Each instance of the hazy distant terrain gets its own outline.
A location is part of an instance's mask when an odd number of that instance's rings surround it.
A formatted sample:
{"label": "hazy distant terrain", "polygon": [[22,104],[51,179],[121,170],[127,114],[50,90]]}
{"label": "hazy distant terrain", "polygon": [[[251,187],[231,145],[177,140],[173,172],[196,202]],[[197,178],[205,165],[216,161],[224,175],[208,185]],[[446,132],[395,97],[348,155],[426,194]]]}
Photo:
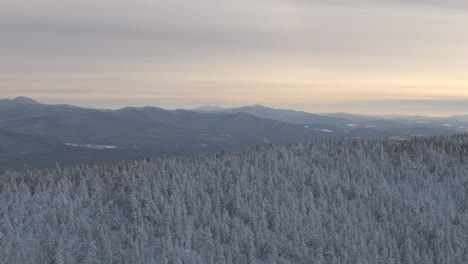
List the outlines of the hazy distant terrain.
{"label": "hazy distant terrain", "polygon": [[468,136],[419,138],[406,141],[392,140],[336,140],[258,147],[238,154],[229,153],[200,156],[170,157],[94,166],[85,166],[36,171],[8,172],[0,173],[0,263],[189,263],[212,264],[235,263],[315,263],[319,264],[352,263],[432,263],[439,264],[468,263],[468,162]]}
{"label": "hazy distant terrain", "polygon": [[468,127],[467,117],[439,118],[415,117],[377,117],[342,114],[321,115],[289,110],[274,109],[262,106],[249,106],[233,109],[225,109],[218,107],[206,107],[194,110],[167,110],[155,107],[128,107],[116,110],[91,109],[67,105],[45,105],[24,96],[13,99],[0,99],[0,130],[10,136],[1,138],[0,147],[0,169],[31,167],[49,167],[57,162],[61,164],[75,164],[158,155],[178,155],[210,153],[225,151],[241,151],[251,146],[275,143],[303,142],[307,141],[332,138],[355,138],[378,139],[386,138],[405,139],[416,137],[438,135],[447,135],[466,131]]}
{"label": "hazy distant terrain", "polygon": [[[222,108],[214,106],[208,107],[201,107],[193,111],[205,113],[214,113],[218,112],[231,113],[246,113],[261,118],[281,121],[286,123],[297,124],[328,125],[342,128],[334,132],[345,132],[344,129],[351,133],[358,129],[364,129],[378,131],[383,134],[398,136],[409,138],[413,136],[422,136],[409,133],[404,133],[412,130],[419,129],[425,137],[440,133],[463,132],[468,131],[468,116],[456,116],[443,118],[439,118],[420,116],[408,116],[396,115],[381,116],[359,115],[346,113],[316,114],[299,111],[279,109],[275,109],[259,105],[253,106],[246,106],[238,108]],[[362,135],[356,135],[366,138],[366,133]],[[403,130],[408,129],[408,131]]]}
{"label": "hazy distant terrain", "polygon": [[57,163],[65,165],[84,164],[95,164],[110,161],[127,160],[147,156],[143,153],[129,150],[117,149],[100,149],[92,146],[80,147],[75,147],[56,141],[41,137],[1,131],[0,132],[0,169],[17,169],[40,168],[46,168],[55,167]]}

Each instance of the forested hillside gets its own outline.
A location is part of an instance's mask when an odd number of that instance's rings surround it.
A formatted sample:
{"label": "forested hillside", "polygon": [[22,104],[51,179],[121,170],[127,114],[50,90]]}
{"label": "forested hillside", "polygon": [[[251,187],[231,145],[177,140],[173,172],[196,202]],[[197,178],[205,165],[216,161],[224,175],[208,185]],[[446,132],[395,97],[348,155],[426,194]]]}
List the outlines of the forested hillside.
{"label": "forested hillside", "polygon": [[156,107],[127,107],[115,110],[92,109],[68,105],[56,105],[42,104],[27,97],[18,97],[13,99],[0,99],[0,170],[52,168],[56,162],[67,166],[91,163],[98,164],[104,161],[112,161],[127,160],[147,156],[180,155],[200,155],[216,153],[224,151],[235,152],[242,151],[256,145],[281,144],[327,139],[353,138],[372,139],[407,139],[437,135],[452,135],[468,132],[468,120],[462,116],[442,118],[416,117],[401,117],[395,120],[384,117],[360,116],[345,114],[334,116],[326,116],[291,110],[275,109],[262,106],[247,106],[235,109],[226,109],[221,112],[211,111],[167,110]]}
{"label": "forested hillside", "polygon": [[439,263],[462,264],[468,262],[468,136],[461,136],[421,138],[406,141],[390,140],[329,140],[309,143],[259,147],[239,154],[228,153],[204,156],[170,157],[96,166],[87,166],[0,173],[0,263],[217,263],[363,263]]}

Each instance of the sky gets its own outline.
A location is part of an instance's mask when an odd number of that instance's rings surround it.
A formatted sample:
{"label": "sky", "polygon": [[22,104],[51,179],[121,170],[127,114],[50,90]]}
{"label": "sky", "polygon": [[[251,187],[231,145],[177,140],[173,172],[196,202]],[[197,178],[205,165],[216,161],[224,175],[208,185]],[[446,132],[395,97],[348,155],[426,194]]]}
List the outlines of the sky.
{"label": "sky", "polygon": [[27,96],[45,103],[66,103],[90,107],[109,108],[150,105],[171,109],[180,108],[193,108],[204,105],[218,105],[228,107],[256,104],[315,112],[346,112],[366,114],[419,114],[437,116],[468,113],[468,1],[462,0],[248,0],[0,0],[0,98]]}

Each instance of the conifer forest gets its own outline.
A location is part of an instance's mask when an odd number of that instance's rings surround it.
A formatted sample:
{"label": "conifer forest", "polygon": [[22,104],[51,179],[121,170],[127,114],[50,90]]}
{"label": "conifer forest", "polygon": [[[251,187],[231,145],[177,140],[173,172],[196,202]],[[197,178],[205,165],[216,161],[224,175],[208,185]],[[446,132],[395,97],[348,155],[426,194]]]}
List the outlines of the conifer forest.
{"label": "conifer forest", "polygon": [[449,264],[468,264],[468,135],[456,135],[400,140],[335,139],[293,144],[259,146],[240,153],[223,153],[206,155],[148,158],[132,161],[70,167],[57,165],[55,169],[11,171],[0,171],[0,263],[101,263],[222,264],[226,263],[331,264],[421,264],[426,263]]}

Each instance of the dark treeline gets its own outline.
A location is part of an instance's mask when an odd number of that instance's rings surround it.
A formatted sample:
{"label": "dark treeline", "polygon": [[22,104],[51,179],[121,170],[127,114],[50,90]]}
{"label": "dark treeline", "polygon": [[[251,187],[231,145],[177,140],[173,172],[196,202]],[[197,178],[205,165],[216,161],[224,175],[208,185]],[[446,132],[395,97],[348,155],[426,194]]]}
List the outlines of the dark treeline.
{"label": "dark treeline", "polygon": [[15,172],[3,172],[0,177],[0,263],[198,263],[202,264],[243,263],[376,263],[421,263],[468,264],[468,136],[459,135],[448,137],[420,138],[406,141],[390,140],[335,140],[255,148],[239,154],[228,153],[204,156],[160,158],[110,164]]}

